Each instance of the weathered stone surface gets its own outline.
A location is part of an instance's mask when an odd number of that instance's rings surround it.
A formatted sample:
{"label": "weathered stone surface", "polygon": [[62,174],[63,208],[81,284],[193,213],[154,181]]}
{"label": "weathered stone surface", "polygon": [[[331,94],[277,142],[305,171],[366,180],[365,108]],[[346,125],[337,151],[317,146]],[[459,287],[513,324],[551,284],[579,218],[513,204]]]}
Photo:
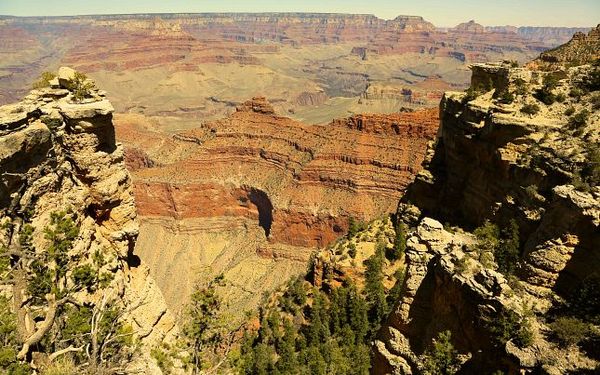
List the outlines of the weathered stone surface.
{"label": "weathered stone surface", "polygon": [[58,72],[57,77],[60,87],[64,88],[68,88],[70,84],[75,78],[76,71],[73,69],[69,67],[64,67],[64,66],[59,68]]}
{"label": "weathered stone surface", "polygon": [[[70,120],[74,120],[92,118],[98,115],[107,115],[113,113],[114,109],[112,105],[108,100],[105,99],[100,101],[88,103],[77,103],[61,102],[59,105],[59,109],[62,115]],[[94,125],[89,122],[90,127]]]}
{"label": "weathered stone surface", "polygon": [[[530,92],[540,87],[545,73],[529,72],[502,64],[473,65],[472,87],[492,83],[489,91],[467,101],[463,93],[445,93],[440,106],[441,127],[434,154],[429,152],[424,164],[427,169],[419,173],[397,209],[401,220],[412,202],[424,216],[406,215],[405,224],[410,227],[406,255],[407,268],[402,299],[383,329],[376,347],[375,373],[403,372],[405,363],[395,357],[403,357],[414,371],[419,368],[418,362],[409,359],[421,353],[439,331],[451,330],[454,347],[461,353],[472,355],[463,368],[464,373],[475,373],[499,367],[508,372],[528,371],[541,366],[549,373],[566,373],[580,369],[596,369],[597,360],[584,351],[558,348],[547,331],[547,314],[551,308],[564,308],[556,301],[569,301],[586,279],[595,275],[600,265],[597,245],[600,241],[600,189],[593,180],[586,186],[570,184],[576,174],[594,168],[593,162],[600,138],[600,113],[593,111],[579,133],[570,128],[562,106],[573,105],[577,111],[586,109],[585,99],[564,104],[558,109],[541,105],[539,113],[525,117],[518,108],[533,101],[528,93],[517,95],[512,104],[500,103],[495,94],[515,90],[515,85],[523,85]],[[446,231],[440,222],[471,229],[483,224],[487,219],[505,229],[513,220],[518,224],[523,260],[517,274],[508,279],[494,270],[494,260],[480,262],[481,256],[476,249],[474,236],[457,228]],[[522,349],[510,340],[500,349],[488,329],[502,311],[511,311],[524,317],[531,325],[532,345]],[[572,84],[586,79],[592,66],[566,68],[556,91],[568,93]],[[393,350],[396,340],[391,333],[394,329],[407,339],[408,351]]]}

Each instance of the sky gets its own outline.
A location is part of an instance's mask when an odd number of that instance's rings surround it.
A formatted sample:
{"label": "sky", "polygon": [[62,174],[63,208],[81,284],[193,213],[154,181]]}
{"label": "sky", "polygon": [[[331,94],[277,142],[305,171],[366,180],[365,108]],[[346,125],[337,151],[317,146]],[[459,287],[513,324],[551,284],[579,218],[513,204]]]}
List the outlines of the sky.
{"label": "sky", "polygon": [[0,0],[0,14],[20,16],[48,16],[94,14],[168,13],[223,12],[314,12],[337,13],[361,13],[374,14],[381,18],[390,19],[400,15],[418,15],[440,27],[454,26],[459,23],[473,19],[484,25],[551,26],[590,27],[600,23],[600,0],[407,0],[242,0],[80,0]]}

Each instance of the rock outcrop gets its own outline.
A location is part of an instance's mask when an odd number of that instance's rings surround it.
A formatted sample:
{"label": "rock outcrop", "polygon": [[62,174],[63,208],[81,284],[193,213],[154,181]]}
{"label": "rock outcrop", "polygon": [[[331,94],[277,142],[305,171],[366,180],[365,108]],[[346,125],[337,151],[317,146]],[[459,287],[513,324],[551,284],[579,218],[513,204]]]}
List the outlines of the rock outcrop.
{"label": "rock outcrop", "polygon": [[[47,251],[48,237],[44,229],[51,221],[52,213],[67,212],[74,221],[79,230],[70,250],[80,266],[100,257],[105,260],[98,272],[110,275],[108,286],[91,293],[79,292],[72,297],[76,303],[93,306],[118,305],[126,311],[122,319],[134,329],[134,335],[143,342],[142,357],[130,364],[131,368],[146,373],[161,373],[149,356],[150,346],[157,344],[175,332],[175,323],[167,308],[160,291],[133,250],[139,230],[131,180],[124,164],[123,147],[116,142],[112,119],[113,107],[101,91],[92,88],[83,99],[77,101],[71,88],[75,72],[61,67],[59,78],[51,81],[51,86],[34,90],[19,103],[0,107],[0,223],[12,223],[15,234],[27,226],[32,227],[32,241],[38,252]],[[27,296],[13,288],[15,301]]]}
{"label": "rock outcrop", "polygon": [[[581,316],[573,308],[582,289],[595,278],[599,266],[597,245],[600,241],[600,189],[598,185],[598,152],[600,140],[600,115],[594,102],[597,92],[597,68],[587,65],[561,69],[563,73],[546,73],[511,67],[507,64],[473,65],[472,88],[480,90],[473,96],[463,93],[446,93],[440,104],[440,131],[435,150],[428,154],[425,166],[408,189],[397,212],[399,218],[410,228],[406,254],[407,271],[403,295],[375,344],[375,373],[420,373],[423,369],[422,354],[439,331],[452,331],[452,342],[459,353],[470,356],[461,369],[466,373],[501,370],[512,374],[540,371],[550,374],[597,370],[599,358],[592,352],[574,347],[566,349],[556,343],[551,329],[553,321],[562,316]],[[499,274],[494,258],[486,260],[477,253],[479,239],[468,232],[488,221],[506,229],[513,223],[518,227],[521,260],[514,274]],[[518,343],[516,330],[507,341],[499,342],[494,322],[511,313],[526,326],[531,341],[524,345]],[[537,99],[544,90],[568,99],[546,105]],[[583,89],[581,98],[568,98],[567,94],[575,89]],[[559,82],[548,89],[549,75]],[[583,113],[584,121],[575,121],[576,113]]]}
{"label": "rock outcrop", "polygon": [[[198,127],[178,133],[170,137],[149,130],[143,117],[123,116],[117,119],[117,135],[127,146],[127,163],[138,167],[133,173],[137,206],[142,219],[142,229],[137,248],[142,258],[147,260],[173,309],[180,308],[198,274],[197,269],[210,266],[210,271],[201,273],[200,278],[224,272],[230,288],[230,302],[235,315],[259,302],[260,293],[248,292],[253,288],[260,291],[272,289],[291,276],[303,271],[313,249],[324,247],[345,233],[351,217],[366,220],[394,211],[404,190],[418,171],[427,143],[433,139],[437,130],[436,110],[430,110],[384,115],[359,115],[322,125],[308,125],[276,114],[266,98],[257,97],[237,106],[237,111],[226,118],[207,122]],[[170,283],[172,272],[177,272],[180,280],[176,289]],[[149,168],[139,168],[144,165],[154,165]]]}
{"label": "rock outcrop", "polygon": [[533,61],[530,65],[535,68],[547,70],[554,70],[561,67],[568,66],[574,66],[596,62],[600,59],[600,24],[588,33],[579,32],[575,33],[569,42],[554,49],[542,53],[539,58]]}

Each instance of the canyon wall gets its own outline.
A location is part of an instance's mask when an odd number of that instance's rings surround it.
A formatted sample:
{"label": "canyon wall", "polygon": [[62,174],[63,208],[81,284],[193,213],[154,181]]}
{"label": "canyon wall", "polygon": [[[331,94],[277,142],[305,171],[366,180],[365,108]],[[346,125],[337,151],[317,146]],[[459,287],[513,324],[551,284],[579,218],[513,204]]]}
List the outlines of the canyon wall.
{"label": "canyon wall", "polygon": [[[437,129],[437,109],[386,115],[358,115],[334,121],[326,125],[310,125],[279,116],[265,98],[257,97],[238,106],[237,111],[225,119],[205,122],[198,127],[168,136],[151,130],[153,125],[145,117],[121,115],[116,118],[117,135],[126,145],[126,163],[133,168],[134,188],[138,210],[142,219],[142,231],[137,249],[144,260],[149,261],[157,279],[175,309],[179,308],[196,277],[204,278],[224,272],[230,288],[232,306],[248,308],[259,301],[259,293],[247,293],[252,285],[258,290],[272,289],[292,275],[303,271],[312,250],[326,246],[347,231],[349,219],[368,220],[394,211],[398,200],[419,169],[428,142],[434,139]],[[173,272],[178,272],[178,288],[170,285]]]}
{"label": "canyon wall", "polygon": [[[595,276],[600,263],[597,245],[600,241],[600,191],[597,185],[597,151],[600,140],[600,114],[592,104],[597,86],[591,86],[583,97],[545,104],[534,98],[544,84],[544,77],[551,74],[498,64],[477,64],[472,67],[472,87],[477,88],[489,82],[493,85],[468,98],[466,93],[446,93],[440,104],[440,138],[398,208],[398,216],[409,228],[406,256],[407,268],[403,295],[376,342],[375,373],[417,373],[424,370],[423,353],[440,331],[451,330],[453,345],[463,357],[463,374],[499,370],[509,373],[537,372],[555,374],[573,371],[598,371],[598,356],[583,347],[572,346],[567,349],[556,343],[552,323],[562,316],[580,316],[572,309],[578,294]],[[520,261],[514,260],[515,274],[498,272],[498,258],[485,259],[476,253],[482,237],[472,230],[487,223],[494,223],[504,230],[512,225],[518,228]],[[592,82],[598,73],[596,67],[586,65],[563,69],[554,93],[565,95],[585,82]],[[528,329],[531,341],[526,344],[521,343],[515,330],[503,341],[498,339],[499,331],[494,331],[494,323],[511,314],[516,314],[518,325],[510,329]],[[567,109],[573,106],[574,112],[583,111],[589,114],[584,122],[575,127]],[[527,114],[523,107],[534,104],[537,110]],[[500,99],[508,92],[516,92],[511,100]],[[586,300],[585,304],[595,306],[594,300]]]}
{"label": "canyon wall", "polygon": [[[448,29],[440,29],[418,16],[401,16],[385,21],[372,15],[285,13],[280,14],[174,14],[83,16],[73,17],[4,17],[0,22],[0,103],[7,103],[23,96],[37,74],[67,64],[90,75],[107,91],[118,112],[141,113],[152,116],[181,118],[176,124],[191,124],[196,118],[215,119],[228,115],[242,102],[252,96],[268,94],[277,110],[301,121],[324,123],[351,113],[394,113],[404,106],[414,108],[435,106],[445,90],[462,89],[468,85],[468,63],[504,60],[530,61],[541,51],[555,47],[576,32],[588,29],[548,28],[517,29],[509,27],[487,28],[472,22]],[[386,91],[383,98],[371,90],[382,86]]]}

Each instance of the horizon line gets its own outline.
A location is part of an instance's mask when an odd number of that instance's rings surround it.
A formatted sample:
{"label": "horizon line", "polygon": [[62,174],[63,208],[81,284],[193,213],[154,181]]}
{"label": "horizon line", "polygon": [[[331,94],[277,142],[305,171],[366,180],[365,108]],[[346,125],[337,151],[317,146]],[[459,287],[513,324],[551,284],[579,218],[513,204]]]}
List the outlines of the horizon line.
{"label": "horizon line", "polygon": [[133,13],[101,13],[61,15],[34,15],[20,16],[8,14],[0,14],[0,19],[13,18],[18,18],[22,19],[29,18],[66,18],[87,17],[110,16],[133,16],[156,15],[231,15],[239,14],[256,15],[304,14],[311,15],[335,15],[358,16],[368,16],[387,21],[392,21],[399,17],[411,17],[420,18],[424,21],[432,24],[437,28],[451,28],[461,24],[473,21],[485,27],[536,27],[541,28],[545,27],[556,28],[578,29],[585,28],[594,28],[594,25],[583,26],[527,25],[513,25],[509,24],[501,25],[497,24],[493,25],[485,25],[480,23],[473,19],[470,19],[452,26],[439,26],[419,15],[400,14],[393,18],[388,19],[380,17],[372,13],[351,13],[329,12],[310,12],[292,11],[290,12],[155,12]]}

